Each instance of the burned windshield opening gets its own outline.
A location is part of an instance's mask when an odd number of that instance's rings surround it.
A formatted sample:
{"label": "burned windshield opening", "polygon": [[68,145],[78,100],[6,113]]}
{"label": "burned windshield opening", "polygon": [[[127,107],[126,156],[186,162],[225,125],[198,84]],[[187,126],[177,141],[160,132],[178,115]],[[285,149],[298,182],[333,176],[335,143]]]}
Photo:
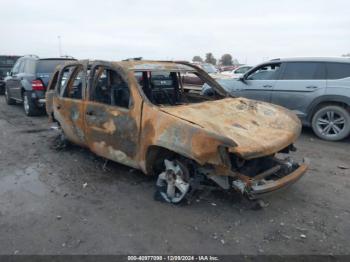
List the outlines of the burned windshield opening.
{"label": "burned windshield opening", "polygon": [[[212,100],[216,100],[222,97],[209,97],[201,94],[197,91],[188,89],[184,87],[183,79],[186,74],[194,74],[201,78],[203,78],[195,71],[135,71],[134,74],[143,92],[148,99],[151,103],[157,105],[172,106],[185,104],[196,103]],[[211,84],[206,82],[209,86]]]}

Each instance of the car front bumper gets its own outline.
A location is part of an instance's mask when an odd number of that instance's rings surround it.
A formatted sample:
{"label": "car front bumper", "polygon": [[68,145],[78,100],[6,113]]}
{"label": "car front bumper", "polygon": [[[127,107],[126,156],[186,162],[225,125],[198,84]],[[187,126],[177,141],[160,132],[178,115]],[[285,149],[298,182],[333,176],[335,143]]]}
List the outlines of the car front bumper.
{"label": "car front bumper", "polygon": [[304,158],[303,162],[298,167],[288,174],[287,174],[280,178],[267,180],[265,179],[268,175],[261,174],[254,177],[248,177],[240,174],[236,174],[235,178],[232,182],[232,186],[235,190],[240,192],[245,195],[250,199],[256,199],[274,192],[278,191],[291,185],[297,181],[305,174],[308,169],[309,165],[309,160]]}
{"label": "car front bumper", "polygon": [[250,190],[248,194],[251,199],[255,199],[260,197],[261,196],[274,192],[287,187],[291,185],[297,181],[305,174],[308,169],[308,164],[304,163],[303,163],[294,171],[288,175],[285,176],[277,180],[271,181],[267,183],[263,184],[256,183],[251,185]]}

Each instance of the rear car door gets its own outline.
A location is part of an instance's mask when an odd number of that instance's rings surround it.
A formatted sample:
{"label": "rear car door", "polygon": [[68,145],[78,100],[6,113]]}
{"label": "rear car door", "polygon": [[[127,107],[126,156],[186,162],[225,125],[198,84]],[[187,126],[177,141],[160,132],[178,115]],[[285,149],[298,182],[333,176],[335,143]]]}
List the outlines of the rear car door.
{"label": "rear car door", "polygon": [[232,91],[234,95],[267,102],[270,102],[273,88],[280,73],[280,63],[269,63],[260,66],[251,71],[246,75],[242,81],[241,80],[235,85],[237,89]]}
{"label": "rear car door", "polygon": [[93,152],[108,159],[133,167],[137,167],[138,149],[139,148],[138,141],[140,129],[141,107],[142,103],[141,99],[134,99],[135,93],[133,94],[125,71],[121,68],[115,65],[108,63],[99,62],[92,65],[90,73],[88,92],[89,98],[86,107],[86,135],[89,147]]}
{"label": "rear car door", "polygon": [[57,95],[53,97],[53,105],[54,117],[60,124],[67,138],[71,141],[82,146],[86,146],[86,141],[84,132],[85,124],[85,101],[84,103],[86,88],[86,80],[88,61],[84,61],[78,63],[70,64],[62,68],[59,75],[56,90]]}
{"label": "rear car door", "polygon": [[21,97],[19,96],[21,85],[19,76],[20,70],[20,68],[23,68],[23,59],[19,59],[14,66],[11,72],[11,77],[6,81],[6,85],[8,93],[9,93],[9,97],[17,99],[21,99]]}
{"label": "rear car door", "polygon": [[276,81],[276,84],[273,89],[271,103],[277,104],[285,107],[293,111],[301,118],[305,118],[308,107],[315,98],[324,94],[326,89],[326,72],[325,63],[321,62],[287,62],[282,64],[282,73],[280,79]]}
{"label": "rear car door", "polygon": [[[326,93],[329,95],[344,96],[349,96],[350,90],[350,63],[333,62],[329,62],[326,64],[327,68],[327,89]],[[344,91],[348,89],[348,92]]]}

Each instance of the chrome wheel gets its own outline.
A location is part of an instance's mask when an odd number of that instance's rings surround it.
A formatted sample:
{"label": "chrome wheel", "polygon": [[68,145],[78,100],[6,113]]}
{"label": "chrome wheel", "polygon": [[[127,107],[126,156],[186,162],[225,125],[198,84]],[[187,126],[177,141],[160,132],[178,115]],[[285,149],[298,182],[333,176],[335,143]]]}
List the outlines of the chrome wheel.
{"label": "chrome wheel", "polygon": [[335,105],[328,105],[330,106],[325,106],[321,108],[317,111],[313,117],[312,122],[312,127],[316,135],[325,140],[335,141],[343,139],[349,135],[350,131],[350,116],[349,111],[345,108]]}
{"label": "chrome wheel", "polygon": [[345,118],[341,115],[336,112],[332,111],[327,111],[317,119],[317,126],[321,133],[327,136],[330,136],[337,135],[344,129],[345,125]]}
{"label": "chrome wheel", "polygon": [[184,165],[177,161],[170,161],[166,159],[164,160],[165,170],[159,174],[156,185],[159,193],[163,200],[167,202],[176,204],[181,202],[189,191],[190,187],[189,180],[189,175],[188,171]]}

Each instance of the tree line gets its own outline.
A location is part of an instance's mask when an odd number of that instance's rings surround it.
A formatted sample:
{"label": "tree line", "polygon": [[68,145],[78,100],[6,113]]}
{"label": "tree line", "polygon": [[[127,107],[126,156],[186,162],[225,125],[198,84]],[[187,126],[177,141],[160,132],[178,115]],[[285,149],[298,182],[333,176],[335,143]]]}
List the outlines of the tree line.
{"label": "tree line", "polygon": [[206,53],[204,61],[203,58],[201,56],[197,55],[193,57],[192,61],[194,62],[198,62],[203,63],[203,62],[208,63],[215,65],[217,65],[217,63],[220,65],[227,66],[239,64],[237,59],[233,59],[232,55],[228,54],[223,54],[219,60],[218,62],[217,60],[211,52],[207,53]]}

